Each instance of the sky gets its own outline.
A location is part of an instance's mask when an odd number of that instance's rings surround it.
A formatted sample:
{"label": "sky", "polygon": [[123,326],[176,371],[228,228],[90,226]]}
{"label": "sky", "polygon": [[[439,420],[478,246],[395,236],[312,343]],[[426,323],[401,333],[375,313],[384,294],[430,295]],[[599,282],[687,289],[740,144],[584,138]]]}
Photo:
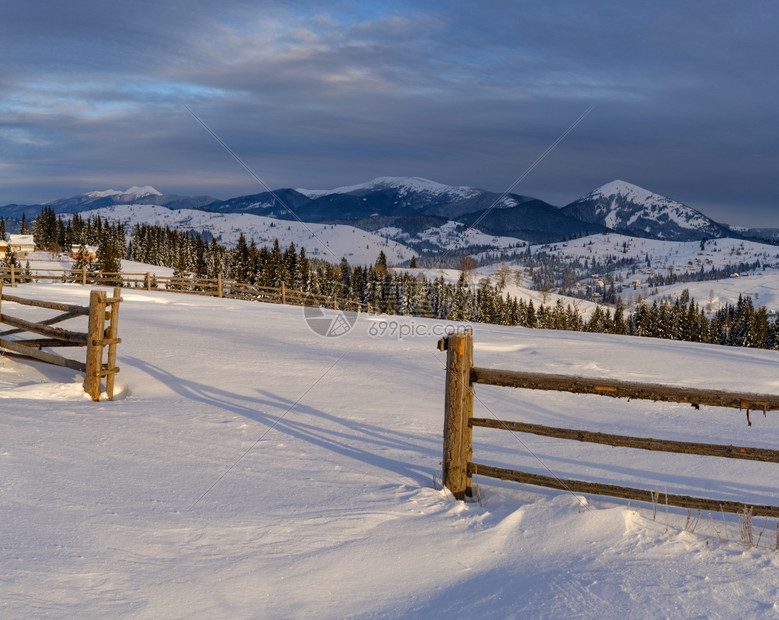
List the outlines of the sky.
{"label": "sky", "polygon": [[0,6],[0,203],[33,204],[95,190],[151,184],[165,194],[208,195],[224,199],[264,189],[202,125],[206,126],[269,187],[324,189],[364,182],[379,176],[415,176],[502,192],[523,177],[513,191],[561,206],[612,180],[621,179],[682,202],[719,221],[737,225],[779,227],[779,140],[778,3],[767,0],[684,2],[559,1],[339,2],[162,0],[109,3],[98,0],[5,0]]}

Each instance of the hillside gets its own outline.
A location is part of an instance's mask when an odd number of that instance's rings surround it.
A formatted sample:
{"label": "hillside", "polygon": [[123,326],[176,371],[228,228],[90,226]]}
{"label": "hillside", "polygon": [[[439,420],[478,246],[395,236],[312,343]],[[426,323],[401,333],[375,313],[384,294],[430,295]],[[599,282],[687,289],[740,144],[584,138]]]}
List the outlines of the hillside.
{"label": "hillside", "polygon": [[[358,617],[417,618],[444,617],[771,617],[777,613],[775,523],[768,522],[756,550],[743,547],[736,518],[659,508],[655,520],[650,506],[478,479],[479,502],[456,503],[436,486],[442,451],[443,357],[434,344],[448,323],[392,316],[396,329],[390,333],[386,317],[359,317],[352,331],[340,338],[321,338],[307,328],[300,308],[126,289],[120,315],[118,401],[91,403],[73,372],[0,358],[0,487],[3,499],[0,505],[0,609],[4,617]],[[656,340],[475,325],[478,365],[631,379],[701,387],[776,392],[776,353]],[[479,456],[495,464],[664,491],[778,504],[775,465],[590,447],[530,436],[477,434]],[[676,439],[776,447],[779,437],[776,414],[754,415],[749,428],[740,412],[477,387],[477,415],[509,416],[516,411],[535,422]],[[89,290],[71,285],[22,285],[15,294],[84,304]],[[756,519],[756,537],[765,525]]]}
{"label": "hillside", "polygon": [[135,224],[150,224],[184,231],[191,230],[198,233],[206,232],[222,244],[233,247],[242,233],[248,241],[254,239],[258,245],[271,245],[277,238],[283,248],[293,242],[297,248],[304,247],[309,257],[318,257],[337,264],[344,257],[352,264],[373,264],[382,250],[391,264],[408,260],[415,254],[410,248],[376,234],[346,225],[330,225],[281,220],[256,215],[231,213],[225,214],[186,209],[172,210],[162,206],[133,204],[129,205],[120,205],[84,212],[83,217],[99,216],[108,220],[123,223],[129,236]]}

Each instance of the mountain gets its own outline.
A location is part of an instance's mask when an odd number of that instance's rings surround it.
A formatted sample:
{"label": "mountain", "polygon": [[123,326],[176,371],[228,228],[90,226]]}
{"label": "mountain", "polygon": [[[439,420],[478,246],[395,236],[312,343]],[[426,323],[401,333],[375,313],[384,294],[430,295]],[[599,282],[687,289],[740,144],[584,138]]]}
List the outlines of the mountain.
{"label": "mountain", "polygon": [[761,242],[767,242],[775,245],[779,243],[779,229],[775,228],[748,228],[732,226],[731,225],[730,230],[739,236],[749,239],[757,240]]}
{"label": "mountain", "polygon": [[[712,220],[691,207],[623,181],[614,181],[600,187],[562,208],[531,197],[517,194],[500,194],[472,187],[447,185],[419,177],[378,177],[368,182],[326,190],[285,188],[221,200],[208,196],[165,195],[151,186],[134,186],[124,190],[98,190],[46,203],[57,213],[70,213],[122,205],[158,205],[172,210],[195,209],[218,214],[239,214],[330,225],[347,224],[399,242],[422,254],[451,250],[481,252],[492,243],[489,238],[501,238],[493,244],[496,248],[519,247],[523,242],[542,243],[559,241],[604,231],[614,231],[632,236],[673,241],[699,240],[703,238],[734,237],[776,238],[775,232],[752,230],[746,232],[730,229]],[[25,213],[29,221],[38,214],[42,205],[5,205],[0,212],[10,222]],[[454,239],[458,234],[471,245],[456,243]]]}
{"label": "mountain", "polygon": [[151,186],[133,186],[125,190],[115,190],[111,189],[92,191],[67,198],[59,199],[45,203],[28,205],[11,204],[0,207],[0,212],[6,219],[19,219],[24,213],[29,221],[36,217],[44,206],[52,208],[55,213],[74,213],[122,204],[151,204],[163,206],[173,209],[180,209],[184,208],[199,209],[218,200],[212,196],[184,196],[163,194]]}
{"label": "mountain", "polygon": [[343,199],[349,211],[355,212],[354,201],[356,199],[364,204],[363,212],[373,211],[367,215],[410,215],[415,214],[444,217],[455,221],[459,216],[491,208],[499,209],[513,207],[532,198],[511,194],[503,195],[476,188],[461,186],[449,186],[419,177],[379,177],[367,183],[337,188],[333,190],[309,190],[301,189],[297,191],[310,197],[313,203],[322,203],[338,209]]}
{"label": "mountain", "polygon": [[490,234],[513,236],[535,243],[543,243],[563,240],[570,237],[593,234],[603,231],[603,226],[586,222],[566,214],[558,208],[540,200],[528,199],[514,206],[500,209],[489,209],[466,214],[457,218],[458,221]]}
{"label": "mountain", "polygon": [[282,219],[296,219],[289,211],[292,210],[296,213],[303,206],[312,200],[298,191],[290,189],[279,189],[272,192],[265,192],[237,197],[225,200],[215,200],[208,204],[199,207],[206,211],[220,213],[242,213]]}
{"label": "mountain", "polygon": [[[599,232],[603,228],[561,213],[558,208],[537,199],[515,194],[503,195],[472,187],[450,186],[419,177],[380,177],[366,183],[340,187],[331,190],[285,189],[238,197],[204,206],[204,210],[223,213],[234,212],[310,222],[353,225],[365,230],[394,229],[391,237],[416,246],[420,250],[436,251],[427,240],[439,237],[430,229],[447,225],[446,232],[441,238],[450,239],[452,230],[464,230],[478,222],[476,229],[490,235],[509,236],[538,242],[557,241],[569,236]],[[449,223],[454,222],[465,225],[453,228]],[[424,240],[417,237],[424,230]]]}
{"label": "mountain", "polygon": [[627,235],[676,241],[685,241],[732,236],[732,231],[689,206],[623,181],[616,180],[598,188],[561,209],[564,214]]}

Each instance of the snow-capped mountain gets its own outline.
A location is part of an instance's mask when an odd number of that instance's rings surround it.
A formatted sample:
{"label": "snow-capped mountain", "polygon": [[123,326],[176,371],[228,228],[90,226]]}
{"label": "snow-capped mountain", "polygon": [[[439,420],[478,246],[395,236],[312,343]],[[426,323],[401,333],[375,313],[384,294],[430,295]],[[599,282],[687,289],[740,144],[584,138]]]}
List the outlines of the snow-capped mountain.
{"label": "snow-capped mountain", "polygon": [[490,208],[511,208],[532,198],[511,194],[504,196],[476,188],[446,185],[418,177],[380,177],[366,183],[341,187],[330,190],[284,189],[247,196],[238,197],[208,205],[206,209],[216,211],[237,211],[284,218],[290,217],[285,206],[295,210],[297,216],[306,221],[329,221],[350,220],[376,216],[420,215],[437,216],[454,219],[463,214]]}
{"label": "snow-capped mountain", "polygon": [[151,186],[132,186],[126,190],[120,191],[111,189],[98,191],[93,191],[82,195],[84,196],[94,198],[101,198],[111,196],[119,196],[126,200],[141,198],[145,196],[162,196],[163,194]]}
{"label": "snow-capped mountain", "polygon": [[[290,221],[334,225],[344,224],[394,240],[413,249],[419,255],[457,249],[461,252],[486,252],[491,247],[501,252],[510,247],[518,247],[525,242],[542,243],[561,241],[607,230],[640,237],[676,241],[698,240],[704,238],[765,236],[734,231],[710,219],[691,207],[623,181],[612,181],[561,209],[536,198],[514,194],[504,195],[471,187],[446,185],[418,177],[379,177],[368,182],[326,190],[292,189],[288,188],[220,200],[207,196],[190,197],[164,194],[150,186],[134,186],[124,190],[98,190],[46,203],[57,213],[71,213],[121,205],[159,205],[172,210],[195,209],[216,214],[245,214]],[[38,214],[42,205],[5,205],[0,212],[7,220],[18,219],[23,212],[30,220]],[[469,242],[451,240],[455,231],[459,234],[479,233],[466,235]]]}
{"label": "snow-capped mountain", "polygon": [[615,180],[602,186],[563,208],[563,214],[628,235],[678,241],[685,241],[728,236],[732,231],[689,206],[623,181]]}
{"label": "snow-capped mountain", "polygon": [[297,191],[313,199],[330,194],[351,194],[361,196],[377,191],[392,189],[397,190],[399,195],[404,196],[421,194],[436,197],[445,196],[453,200],[460,200],[475,197],[481,190],[465,186],[449,186],[420,177],[378,177],[367,183],[339,187],[331,190],[317,190],[297,189]]}
{"label": "snow-capped mountain", "polygon": [[192,197],[176,195],[166,195],[149,185],[141,186],[135,185],[125,190],[117,190],[111,189],[91,191],[68,198],[59,199],[39,205],[8,205],[2,208],[2,213],[7,218],[19,218],[23,212],[29,218],[35,217],[43,206],[53,209],[55,213],[73,213],[121,204],[153,204],[165,206],[174,209],[191,208],[196,209],[217,201],[213,196],[196,196]]}
{"label": "snow-capped mountain", "polygon": [[347,223],[368,230],[395,228],[413,237],[419,230],[456,221],[490,235],[509,236],[532,241],[555,241],[574,235],[598,232],[600,227],[568,216],[554,206],[534,198],[515,194],[504,195],[470,187],[445,185],[419,177],[379,177],[367,183],[341,187],[330,190],[286,189],[239,197],[205,206],[206,210],[220,212],[236,212],[312,222]]}

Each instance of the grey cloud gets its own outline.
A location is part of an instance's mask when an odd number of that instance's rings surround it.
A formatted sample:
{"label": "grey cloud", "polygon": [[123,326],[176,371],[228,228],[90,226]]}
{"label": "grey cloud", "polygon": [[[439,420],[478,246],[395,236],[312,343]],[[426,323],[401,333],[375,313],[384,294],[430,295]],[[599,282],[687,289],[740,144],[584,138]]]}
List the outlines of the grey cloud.
{"label": "grey cloud", "polygon": [[81,191],[119,184],[159,184],[161,190],[227,196],[256,188],[185,111],[188,104],[273,186],[336,186],[386,174],[412,174],[499,191],[506,188],[591,103],[596,109],[517,190],[560,205],[611,179],[621,178],[720,213],[737,202],[767,222],[777,198],[774,180],[779,140],[775,111],[779,82],[773,67],[778,50],[772,27],[779,13],[774,3],[746,2],[735,13],[726,2],[654,3],[645,6],[621,2],[473,2],[363,3],[337,2],[324,10],[320,3],[141,1],[117,5],[81,0],[59,5],[12,1],[0,7],[0,51],[7,64],[0,76],[0,177],[9,200],[58,197],[66,187]]}

